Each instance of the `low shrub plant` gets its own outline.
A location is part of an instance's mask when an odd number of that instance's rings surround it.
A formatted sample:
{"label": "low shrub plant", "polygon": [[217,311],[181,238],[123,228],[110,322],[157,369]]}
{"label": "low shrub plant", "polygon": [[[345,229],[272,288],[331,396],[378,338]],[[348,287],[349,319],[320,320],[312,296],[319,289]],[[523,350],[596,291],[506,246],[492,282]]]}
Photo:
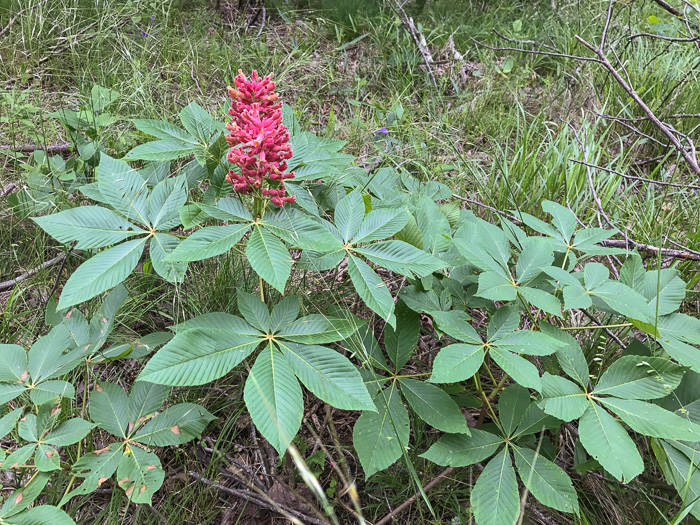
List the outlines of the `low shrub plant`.
{"label": "low shrub plant", "polygon": [[[541,505],[577,515],[580,505],[571,474],[557,464],[561,433],[575,436],[575,469],[600,471],[623,483],[631,482],[654,460],[696,518],[699,476],[694,472],[700,439],[700,320],[679,312],[687,289],[677,271],[605,244],[617,231],[582,226],[569,208],[548,200],[541,203],[549,222],[518,211],[496,226],[457,206],[447,185],[420,181],[401,169],[383,168],[368,174],[342,149],[345,143],[302,132],[292,110],[279,101],[271,78],[239,74],[229,92],[231,122],[224,124],[193,103],[181,110],[181,126],[158,120],[133,120],[138,131],[158,139],[139,145],[118,160],[95,146],[96,169],[78,189],[83,196],[61,211],[33,218],[48,235],[86,255],[47,314],[54,328],[26,351],[18,345],[5,345],[0,387],[7,414],[0,421],[0,434],[11,434],[15,444],[1,468],[15,470],[24,483],[0,511],[0,523],[72,523],[63,508],[73,496],[91,493],[112,477],[134,503],[148,503],[164,479],[156,449],[196,439],[214,418],[205,408],[186,402],[165,407],[171,387],[189,387],[217,380],[245,361],[249,367],[242,396],[255,427],[282,456],[302,426],[305,387],[311,395],[336,408],[358,412],[353,434],[354,448],[367,478],[404,458],[412,470],[409,454],[416,446],[425,460],[456,468],[475,466],[480,473],[471,492],[471,509],[478,525],[513,524],[523,511],[521,496],[529,492]],[[172,325],[173,336],[157,333],[104,348],[118,308],[128,297],[123,283],[146,257],[144,266],[179,287],[201,260],[233,253],[258,277],[255,290],[235,289],[239,315],[213,311]],[[352,287],[351,300],[309,313],[304,294],[284,294],[289,287],[302,288],[307,273]],[[128,389],[102,379],[95,369],[116,367],[126,359],[144,358],[155,350]],[[56,472],[70,478],[60,499],[29,508]],[[109,292],[100,311],[88,321],[76,306]],[[429,445],[411,440],[416,423],[434,429]],[[76,376],[82,378],[81,406],[74,406]],[[648,442],[654,456],[642,457],[638,442]],[[469,425],[464,407],[481,410]],[[436,352],[426,352],[419,342],[427,338]]]}

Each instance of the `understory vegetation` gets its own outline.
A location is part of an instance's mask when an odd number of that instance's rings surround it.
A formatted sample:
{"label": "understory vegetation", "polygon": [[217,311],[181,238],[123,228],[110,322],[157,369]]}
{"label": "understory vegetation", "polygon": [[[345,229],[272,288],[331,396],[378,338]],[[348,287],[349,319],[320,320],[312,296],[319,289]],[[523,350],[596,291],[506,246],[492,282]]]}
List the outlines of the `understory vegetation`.
{"label": "understory vegetation", "polygon": [[696,524],[700,519],[700,178],[695,142],[700,121],[700,3],[696,0],[595,0],[591,2],[439,0],[208,0],[0,0],[0,477],[1,524],[347,524]]}

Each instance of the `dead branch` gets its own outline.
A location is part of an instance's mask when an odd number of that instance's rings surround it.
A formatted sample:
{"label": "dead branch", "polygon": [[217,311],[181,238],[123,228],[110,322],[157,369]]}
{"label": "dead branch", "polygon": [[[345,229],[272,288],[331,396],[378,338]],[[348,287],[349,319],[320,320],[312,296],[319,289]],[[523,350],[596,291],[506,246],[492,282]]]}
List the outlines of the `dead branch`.
{"label": "dead branch", "polygon": [[700,186],[690,184],[686,185],[678,183],[665,182],[632,175],[624,174],[618,171],[608,168],[589,163],[575,159],[569,158],[569,161],[584,165],[599,170],[605,171],[627,179],[649,183],[661,186],[669,186],[684,189],[700,190]]}
{"label": "dead branch", "polygon": [[198,481],[204,484],[215,488],[220,491],[237,497],[271,511],[282,515],[296,523],[300,521],[305,524],[320,525],[328,525],[328,522],[307,515],[286,505],[275,501],[265,495],[265,499],[261,496],[244,489],[236,489],[225,486],[210,480],[193,471],[189,471],[189,475]]}
{"label": "dead branch", "polygon": [[10,194],[15,191],[18,187],[15,183],[8,183],[0,192],[0,198],[4,197]]}
{"label": "dead branch", "polygon": [[[385,525],[393,521],[396,516],[412,505],[417,498],[421,493],[421,491],[417,491],[403,503],[397,507],[374,524],[377,525]],[[448,467],[442,472],[423,487],[423,492],[427,493],[427,492],[453,472],[454,467]]]}
{"label": "dead branch", "polygon": [[423,59],[424,63],[431,78],[434,87],[437,89],[437,83],[430,64],[434,61],[431,53],[427,45],[426,39],[417,28],[412,18],[408,16],[404,9],[402,4],[397,0],[389,0],[389,5],[399,18],[402,24],[414,41]]}
{"label": "dead branch", "polygon": [[36,5],[24,8],[17,12],[14,17],[12,17],[8,23],[0,32],[0,37],[6,32],[7,32],[17,19],[21,15],[26,11],[30,9],[35,9],[47,2],[49,0],[43,0]]}
{"label": "dead branch", "polygon": [[62,153],[70,151],[71,143],[64,143],[66,144],[50,145],[46,146],[42,145],[24,144],[26,145],[0,145],[0,150],[26,153],[36,151],[45,151],[51,153]]}
{"label": "dead branch", "polygon": [[555,52],[550,52],[508,47],[493,47],[478,41],[475,39],[470,37],[471,40],[480,46],[491,50],[500,51],[511,51],[539,55],[551,56],[599,63],[601,62],[598,58],[586,57]]}
{"label": "dead branch", "polygon": [[2,282],[0,282],[0,291],[13,288],[18,284],[44,269],[60,263],[64,261],[66,257],[66,253],[62,253],[54,258],[39,265],[14,279]]}
{"label": "dead branch", "polygon": [[691,140],[691,150],[686,149],[676,135],[677,131],[671,126],[659,120],[654,113],[641,98],[637,92],[631,86],[618,72],[610,62],[601,48],[592,45],[578,35],[574,37],[597,56],[599,61],[623,89],[637,104],[642,109],[649,119],[661,132],[679,152],[695,174],[700,178],[700,165],[698,165],[694,146]]}
{"label": "dead branch", "polygon": [[653,1],[668,12],[674,15],[674,16],[681,17],[682,13],[672,6],[665,1],[663,0],[653,0]]}

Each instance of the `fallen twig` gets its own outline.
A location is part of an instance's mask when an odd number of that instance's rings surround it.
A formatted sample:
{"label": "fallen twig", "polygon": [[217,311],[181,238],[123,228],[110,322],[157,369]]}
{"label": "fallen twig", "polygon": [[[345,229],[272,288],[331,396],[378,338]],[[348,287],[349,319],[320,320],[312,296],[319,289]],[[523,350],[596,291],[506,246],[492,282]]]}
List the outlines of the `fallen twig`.
{"label": "fallen twig", "polygon": [[45,146],[41,145],[28,144],[22,145],[0,145],[0,150],[4,150],[24,153],[36,151],[45,151],[51,153],[59,153],[68,152],[71,145],[71,143],[64,143],[66,144],[52,145]]}
{"label": "fallen twig", "polygon": [[[589,43],[578,35],[574,37],[597,56],[598,60],[613,77],[616,81],[623,89],[637,104],[642,109],[649,119],[661,132],[679,152],[683,157],[695,174],[700,178],[700,170],[692,143],[690,150],[684,147],[676,135],[676,130],[671,126],[659,120],[654,113],[625,79],[624,80],[617,70],[610,62],[601,47],[596,47]],[[657,3],[662,0],[656,0]]]}
{"label": "fallen twig", "polygon": [[51,260],[47,261],[36,267],[31,269],[25,273],[11,280],[0,282],[0,291],[13,288],[13,287],[37,273],[43,269],[47,268],[60,263],[66,259],[66,253],[62,253]]}
{"label": "fallen twig", "polygon": [[389,4],[392,10],[396,13],[403,25],[414,41],[422,57],[427,70],[431,78],[434,87],[437,88],[437,83],[430,64],[434,62],[432,55],[427,46],[427,42],[422,34],[417,28],[412,18],[408,16],[404,9],[402,4],[397,0],[390,0]]}
{"label": "fallen twig", "polygon": [[470,37],[476,44],[491,50],[500,51],[512,51],[540,55],[553,56],[563,58],[568,58],[577,60],[601,63],[600,59],[589,57],[585,57],[555,52],[550,52],[508,47],[498,47],[490,46]]}
{"label": "fallen twig", "polygon": [[[421,491],[417,491],[403,503],[375,523],[375,525],[385,525],[392,521],[399,514],[412,505],[419,495],[421,495]],[[453,472],[454,467],[449,467],[444,470],[436,477],[426,484],[423,488],[423,492],[427,493],[427,492]]]}
{"label": "fallen twig", "polygon": [[612,173],[624,178],[633,180],[640,181],[662,186],[669,186],[687,189],[700,190],[700,186],[690,184],[686,185],[678,183],[664,182],[632,175],[624,174],[618,171],[608,168],[592,164],[575,159],[569,159],[569,161],[588,166],[589,167]]}
{"label": "fallen twig", "polygon": [[15,183],[8,183],[0,192],[0,197],[5,197],[15,191],[18,187]]}
{"label": "fallen twig", "polygon": [[295,523],[318,525],[328,525],[328,522],[307,515],[286,505],[277,502],[266,496],[262,497],[247,490],[230,488],[210,480],[193,471],[189,471],[189,475],[205,485],[213,487],[222,492],[230,494],[276,513],[280,514]]}
{"label": "fallen twig", "polygon": [[49,0],[44,0],[35,5],[27,7],[22,9],[16,13],[14,17],[12,17],[8,23],[0,32],[0,37],[9,30],[9,28],[13,25],[17,18],[21,15],[26,11],[30,9],[35,9],[48,1]]}
{"label": "fallen twig", "polygon": [[681,17],[682,15],[680,11],[663,0],[653,0],[653,1],[668,12],[674,15],[674,16]]}

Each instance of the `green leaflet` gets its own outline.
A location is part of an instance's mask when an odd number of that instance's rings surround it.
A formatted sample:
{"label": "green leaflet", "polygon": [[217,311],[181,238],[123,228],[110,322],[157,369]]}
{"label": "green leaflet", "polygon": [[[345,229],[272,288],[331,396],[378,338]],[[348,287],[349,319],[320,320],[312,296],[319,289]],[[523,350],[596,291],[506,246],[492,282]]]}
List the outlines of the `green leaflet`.
{"label": "green leaflet", "polygon": [[117,285],[130,275],[138,263],[142,254],[147,239],[143,238],[125,242],[101,252],[91,258],[80,266],[71,276],[68,280],[59,299],[58,310],[63,309],[88,300]]}
{"label": "green leaflet", "polygon": [[396,318],[394,314],[394,302],[392,297],[385,284],[377,274],[365,263],[357,257],[350,255],[348,258],[348,273],[352,281],[359,296],[362,298],[366,305],[378,314],[392,326],[396,327]]}
{"label": "green leaflet", "polygon": [[506,447],[487,464],[477,480],[471,492],[471,503],[477,523],[481,525],[496,525],[515,524],[520,512],[520,501],[516,477],[508,447]]}
{"label": "green leaflet", "polygon": [[542,377],[542,399],[540,406],[546,413],[556,417],[564,421],[569,421],[579,418],[589,406],[588,399],[585,392],[577,385],[564,378],[546,373]]}
{"label": "green leaflet", "polygon": [[626,399],[654,399],[664,397],[680,384],[684,372],[683,368],[666,359],[640,356],[623,356],[615,361],[602,375],[593,392],[598,395],[610,395]]}
{"label": "green leaflet", "polygon": [[572,485],[571,480],[563,469],[530,449],[513,446],[514,457],[517,470],[520,478],[531,493],[536,497],[538,501],[549,507],[565,512],[578,513],[578,501],[576,492]]}
{"label": "green leaflet", "polygon": [[174,261],[196,261],[216,256],[228,252],[240,241],[250,228],[250,224],[245,223],[243,224],[232,224],[224,226],[210,226],[198,230],[184,240],[167,256],[167,260]]}
{"label": "green leaflet", "polygon": [[438,387],[432,384],[408,378],[400,378],[401,391],[411,407],[425,422],[438,429],[445,432],[465,434],[469,435],[470,431],[463,415],[456,404],[448,394]]}
{"label": "green leaflet", "polygon": [[395,382],[376,395],[373,400],[376,407],[376,412],[363,412],[356,422],[353,431],[353,443],[366,476],[369,477],[375,473],[390,466],[402,456],[404,448],[408,446],[409,434],[409,415],[403,404]]}
{"label": "green leaflet", "polygon": [[284,288],[290,274],[293,262],[287,249],[282,242],[266,230],[256,225],[252,230],[246,248],[246,255],[251,266],[256,273],[281,293],[284,293]]}
{"label": "green leaflet", "polygon": [[168,408],[149,421],[131,438],[135,441],[150,446],[171,446],[185,443],[200,436],[207,424],[216,418],[201,406],[190,403],[181,403]]}
{"label": "green leaflet", "polygon": [[78,249],[99,248],[112,245],[136,235],[145,234],[145,231],[105,207],[97,206],[82,206],[42,217],[36,217],[32,219],[47,233],[63,244],[70,244],[72,240],[77,242],[74,248]]}
{"label": "green leaflet", "polygon": [[254,351],[262,340],[260,337],[227,331],[202,328],[194,328],[179,333],[153,356],[139,375],[138,380],[159,384],[174,386],[189,386],[203,384],[223,376]]}
{"label": "green leaflet", "polygon": [[393,363],[397,372],[408,362],[418,341],[420,333],[420,318],[419,314],[407,307],[403,301],[399,301],[395,310],[396,320],[396,329],[390,326],[385,327],[384,336],[385,349],[387,354]]}
{"label": "green leaflet", "polygon": [[360,375],[356,368],[345,356],[329,348],[313,345],[304,345],[279,341],[279,345],[286,358],[286,362],[305,386],[317,397],[340,409],[353,410],[374,410],[374,406]]}
{"label": "green leaflet", "polygon": [[281,456],[300,428],[303,412],[303,395],[298,382],[284,355],[275,349],[273,345],[268,345],[258,356],[245,383],[244,398],[247,408],[256,427]]}
{"label": "green leaflet", "polygon": [[484,460],[492,456],[504,442],[503,437],[478,429],[472,428],[469,435],[465,434],[447,434],[443,436],[426,451],[421,456],[433,462],[443,466],[464,467]]}
{"label": "green leaflet", "polygon": [[579,434],[581,442],[588,453],[594,458],[612,475],[618,480],[627,482],[633,479],[642,472],[644,467],[643,462],[634,442],[619,423],[601,407],[591,402],[579,422]]}

